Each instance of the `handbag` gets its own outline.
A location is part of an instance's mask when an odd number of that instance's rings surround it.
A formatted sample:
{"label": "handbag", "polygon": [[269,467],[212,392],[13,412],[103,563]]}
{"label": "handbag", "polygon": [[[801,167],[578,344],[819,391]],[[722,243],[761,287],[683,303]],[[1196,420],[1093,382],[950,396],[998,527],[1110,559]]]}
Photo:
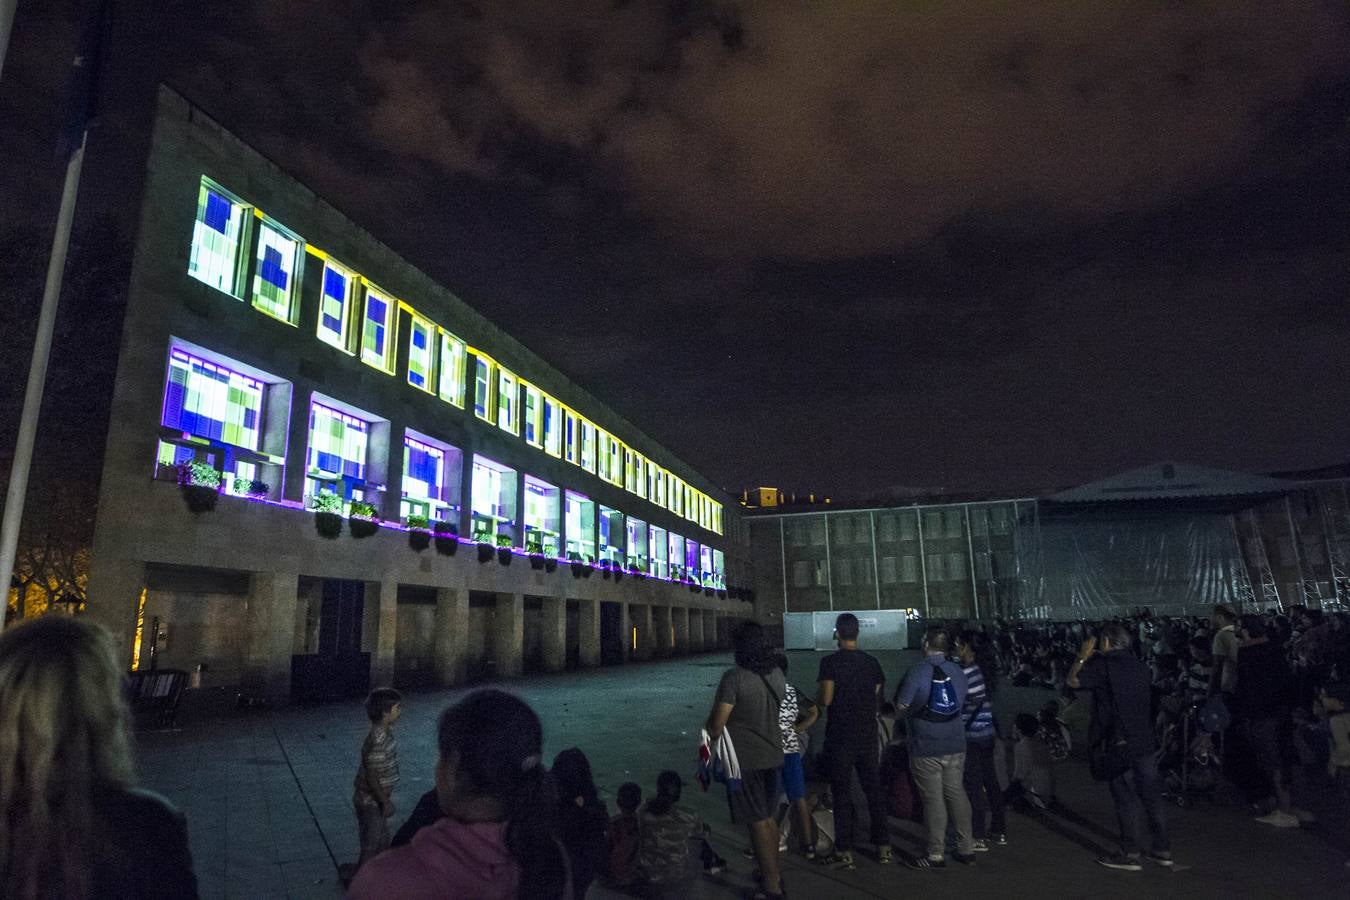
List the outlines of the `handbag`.
{"label": "handbag", "polygon": [[1089,750],[1089,762],[1090,774],[1095,780],[1105,782],[1121,776],[1131,768],[1132,760],[1128,751],[1128,743],[1120,728],[1116,707],[1116,699],[1110,676],[1110,664],[1103,658],[1108,694],[1112,701],[1111,719],[1102,738],[1097,741]]}

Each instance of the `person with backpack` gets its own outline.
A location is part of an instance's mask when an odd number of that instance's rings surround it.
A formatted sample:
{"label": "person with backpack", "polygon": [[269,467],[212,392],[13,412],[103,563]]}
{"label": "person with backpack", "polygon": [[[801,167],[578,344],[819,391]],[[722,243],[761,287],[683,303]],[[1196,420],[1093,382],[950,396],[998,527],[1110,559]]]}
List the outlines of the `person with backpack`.
{"label": "person with backpack", "polygon": [[950,819],[957,841],[956,860],[969,866],[975,863],[971,804],[964,788],[964,768],[966,753],[966,729],[961,713],[968,692],[966,676],[960,666],[946,658],[949,648],[949,633],[941,626],[929,626],[923,642],[924,661],[910,667],[893,700],[899,713],[907,713],[909,740],[910,766],[924,806],[924,822],[927,834],[927,853],[908,860],[910,868],[924,870],[945,868],[945,839]]}
{"label": "person with backpack", "polygon": [[820,862],[833,868],[844,870],[854,870],[854,812],[851,791],[855,771],[867,802],[872,843],[877,847],[877,861],[885,866],[893,862],[885,800],[879,781],[877,739],[878,700],[884,680],[883,670],[875,658],[858,649],[859,621],[852,613],[844,613],[837,616],[834,636],[839,650],[821,659],[818,678],[818,701],[827,711],[824,757],[831,784],[835,831],[835,850]]}

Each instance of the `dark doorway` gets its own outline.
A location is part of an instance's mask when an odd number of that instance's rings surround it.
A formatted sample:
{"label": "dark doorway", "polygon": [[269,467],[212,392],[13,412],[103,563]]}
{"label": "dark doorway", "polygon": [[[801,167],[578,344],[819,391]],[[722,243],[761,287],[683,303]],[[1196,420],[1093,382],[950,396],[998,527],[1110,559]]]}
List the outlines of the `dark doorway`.
{"label": "dark doorway", "polygon": [[567,600],[565,608],[566,619],[565,626],[565,668],[570,671],[581,668],[580,641],[580,603],[576,600]]}
{"label": "dark doorway", "polygon": [[522,647],[522,671],[527,675],[545,671],[545,662],[543,642],[543,598],[535,596],[524,596],[523,602]]}
{"label": "dark doorway", "polygon": [[397,617],[394,672],[394,687],[404,690],[436,687],[437,678],[435,654],[437,591],[433,587],[399,585],[397,596]]}
{"label": "dark doorway", "polygon": [[622,610],[619,603],[601,601],[600,609],[601,665],[615,665],[622,664],[624,660],[624,640],[622,618]]}
{"label": "dark doorway", "polygon": [[364,696],[370,687],[370,654],[361,651],[365,586],[363,582],[326,579],[320,581],[317,593],[317,641],[313,653],[292,656],[291,700],[300,702],[355,698]]}

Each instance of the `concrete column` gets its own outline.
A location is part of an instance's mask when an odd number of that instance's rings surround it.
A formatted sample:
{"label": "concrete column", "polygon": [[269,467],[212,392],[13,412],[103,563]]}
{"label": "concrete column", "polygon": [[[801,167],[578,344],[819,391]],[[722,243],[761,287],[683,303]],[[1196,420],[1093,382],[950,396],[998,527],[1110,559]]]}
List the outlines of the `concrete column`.
{"label": "concrete column", "polygon": [[621,642],[623,660],[627,662],[635,658],[635,651],[632,640],[632,629],[634,625],[631,604],[624,602],[620,602]]}
{"label": "concrete column", "polygon": [[105,627],[112,633],[117,647],[119,664],[125,669],[130,669],[140,595],[145,583],[145,568],[143,563],[129,559],[100,559],[96,557],[90,573],[87,594],[89,598],[85,615],[91,620]]}
{"label": "concrete column", "polygon": [[254,692],[276,703],[289,700],[291,661],[294,649],[296,607],[298,588],[298,574],[294,572],[263,572],[252,576],[245,620],[244,664],[241,680],[245,691]]}
{"label": "concrete column", "polygon": [[524,595],[517,593],[497,593],[496,597],[494,635],[492,640],[493,656],[496,662],[496,671],[499,677],[518,677],[523,671],[523,647]]}
{"label": "concrete column", "polygon": [[364,643],[371,654],[371,687],[392,685],[394,673],[397,638],[397,603],[398,583],[396,579],[386,579],[378,582],[366,582],[364,607],[366,619],[363,623]]}
{"label": "concrete column", "polygon": [[563,671],[566,667],[566,627],[567,619],[566,612],[567,600],[562,597],[543,597],[542,602],[542,631],[541,638],[545,671],[554,672]]}
{"label": "concrete column", "polygon": [[440,684],[446,687],[459,683],[465,677],[465,659],[468,628],[468,592],[451,588],[438,588],[434,640],[437,677]]}
{"label": "concrete column", "polygon": [[601,653],[600,628],[600,603],[597,599],[581,598],[579,602],[579,653],[581,666],[585,668],[597,667],[600,663]]}
{"label": "concrete column", "polygon": [[673,612],[671,606],[652,606],[652,644],[654,655],[658,657],[667,657],[672,654],[671,639],[672,618]]}
{"label": "concrete column", "polygon": [[688,607],[671,607],[674,631],[674,645],[673,652],[682,655],[689,654],[692,650],[690,642],[690,616],[691,612]]}
{"label": "concrete column", "polygon": [[654,634],[654,624],[653,607],[649,604],[642,604],[630,609],[630,615],[633,619],[633,623],[638,629],[638,644],[636,652],[636,659],[651,659],[655,653],[657,645]]}

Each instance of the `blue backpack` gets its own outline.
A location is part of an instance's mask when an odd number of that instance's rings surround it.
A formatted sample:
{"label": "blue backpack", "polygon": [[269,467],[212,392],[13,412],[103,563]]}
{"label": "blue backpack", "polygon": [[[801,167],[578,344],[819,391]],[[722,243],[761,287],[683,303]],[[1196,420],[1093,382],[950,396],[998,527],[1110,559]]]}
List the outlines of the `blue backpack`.
{"label": "blue backpack", "polygon": [[954,684],[948,674],[937,664],[932,664],[932,674],[929,697],[923,708],[917,713],[917,717],[925,721],[939,723],[951,721],[960,714],[961,707]]}

